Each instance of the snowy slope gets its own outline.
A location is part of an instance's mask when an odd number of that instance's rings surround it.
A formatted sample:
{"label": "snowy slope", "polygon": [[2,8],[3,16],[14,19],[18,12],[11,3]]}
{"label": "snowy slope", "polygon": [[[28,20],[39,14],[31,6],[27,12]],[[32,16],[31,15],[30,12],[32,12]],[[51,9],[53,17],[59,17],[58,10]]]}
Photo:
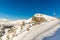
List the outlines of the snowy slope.
{"label": "snowy slope", "polygon": [[[59,27],[60,29],[59,25],[60,27],[60,20],[57,18],[56,18],[42,14],[36,14],[33,16],[38,17],[43,17],[48,21],[44,22],[43,22],[39,24],[33,25],[32,20],[32,18],[28,19],[28,20],[21,20],[13,21],[9,21],[3,24],[6,25],[13,25],[16,29],[13,31],[15,32],[9,33],[8,32],[9,29],[5,29],[5,35],[1,37],[2,40],[43,40],[43,38],[51,36],[53,36],[53,35],[58,29]],[[21,26],[23,22],[24,21],[25,22],[25,26],[24,24],[22,31],[21,29]],[[8,37],[9,37],[11,38],[9,39],[7,38],[7,36],[8,35],[10,35]],[[29,30],[26,29],[29,28]],[[13,35],[14,35],[14,36],[13,37]]]}

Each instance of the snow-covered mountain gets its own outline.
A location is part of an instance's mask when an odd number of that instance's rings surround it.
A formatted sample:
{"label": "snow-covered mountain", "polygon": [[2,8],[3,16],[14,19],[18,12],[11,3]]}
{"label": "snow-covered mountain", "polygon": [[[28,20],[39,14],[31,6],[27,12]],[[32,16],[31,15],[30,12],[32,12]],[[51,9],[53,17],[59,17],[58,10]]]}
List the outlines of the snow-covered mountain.
{"label": "snow-covered mountain", "polygon": [[59,28],[60,24],[60,20],[57,18],[46,15],[42,14],[35,14],[32,18],[25,20],[27,19],[21,20],[12,20],[14,21],[10,20],[12,21],[8,20],[5,20],[5,21],[1,19],[0,20],[1,21],[0,24],[0,40],[43,40],[43,38],[51,36],[53,36],[53,35],[60,27]]}

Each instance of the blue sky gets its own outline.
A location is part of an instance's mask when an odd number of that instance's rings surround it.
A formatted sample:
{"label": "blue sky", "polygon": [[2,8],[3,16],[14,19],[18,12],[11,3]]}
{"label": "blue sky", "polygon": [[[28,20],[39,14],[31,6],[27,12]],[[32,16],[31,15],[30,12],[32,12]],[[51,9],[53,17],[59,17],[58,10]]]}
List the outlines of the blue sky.
{"label": "blue sky", "polygon": [[0,0],[0,18],[1,18],[14,19],[12,20],[19,19],[28,18],[32,17],[35,13],[40,13],[49,15],[53,16],[54,11],[56,13],[56,17],[60,17],[60,0]]}

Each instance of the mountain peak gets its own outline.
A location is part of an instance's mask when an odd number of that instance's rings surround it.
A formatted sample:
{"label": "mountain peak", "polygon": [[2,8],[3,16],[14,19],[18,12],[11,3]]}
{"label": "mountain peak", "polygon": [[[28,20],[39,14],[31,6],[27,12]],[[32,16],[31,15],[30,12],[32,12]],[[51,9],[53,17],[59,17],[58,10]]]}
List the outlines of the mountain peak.
{"label": "mountain peak", "polygon": [[42,15],[43,14],[37,13],[33,16],[37,17],[41,17]]}

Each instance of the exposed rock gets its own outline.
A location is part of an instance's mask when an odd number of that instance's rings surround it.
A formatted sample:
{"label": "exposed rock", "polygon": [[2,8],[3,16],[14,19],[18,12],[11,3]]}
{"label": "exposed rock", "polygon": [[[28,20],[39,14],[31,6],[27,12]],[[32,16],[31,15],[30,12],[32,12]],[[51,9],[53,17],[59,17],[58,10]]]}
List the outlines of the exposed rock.
{"label": "exposed rock", "polygon": [[13,25],[4,25],[2,29],[2,30],[6,30],[5,29],[13,27]]}
{"label": "exposed rock", "polygon": [[38,23],[41,22],[39,23],[47,21],[44,17],[35,17],[35,15],[32,19],[32,21],[36,22],[37,23]]}
{"label": "exposed rock", "polygon": [[3,31],[2,29],[0,32],[0,37],[2,37],[5,33],[4,29]]}

